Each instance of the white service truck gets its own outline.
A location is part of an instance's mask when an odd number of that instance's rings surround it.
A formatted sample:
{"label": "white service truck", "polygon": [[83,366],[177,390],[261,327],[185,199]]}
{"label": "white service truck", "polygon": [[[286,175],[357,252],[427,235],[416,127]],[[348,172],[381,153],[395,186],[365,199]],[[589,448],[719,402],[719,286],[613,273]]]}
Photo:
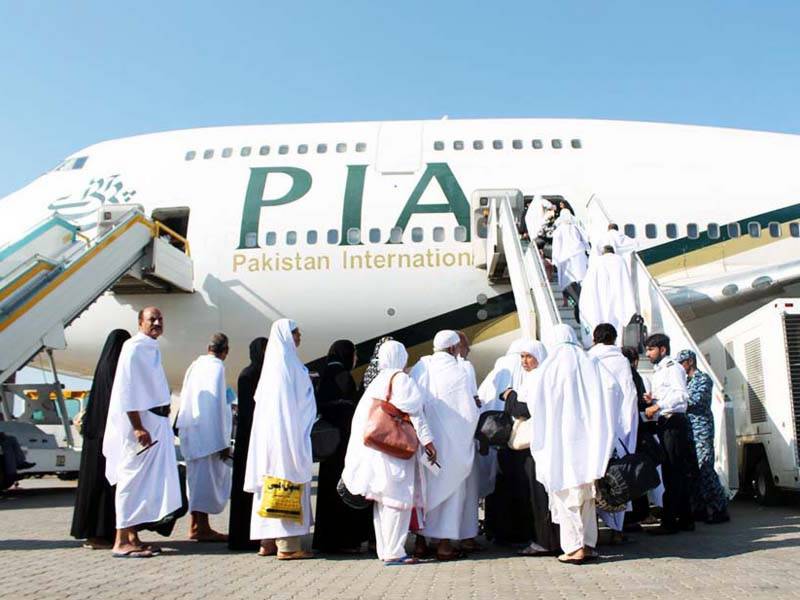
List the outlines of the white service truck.
{"label": "white service truck", "polygon": [[758,502],[768,505],[777,501],[782,490],[800,491],[800,459],[798,443],[800,428],[800,297],[773,300],[727,327],[702,344],[701,348],[722,381],[726,393],[733,402],[741,490],[752,493]]}

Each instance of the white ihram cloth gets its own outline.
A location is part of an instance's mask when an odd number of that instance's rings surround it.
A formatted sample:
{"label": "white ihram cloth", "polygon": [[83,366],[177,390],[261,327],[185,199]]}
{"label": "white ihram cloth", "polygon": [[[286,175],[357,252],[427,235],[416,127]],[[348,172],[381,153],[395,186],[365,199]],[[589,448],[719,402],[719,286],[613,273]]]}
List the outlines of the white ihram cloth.
{"label": "white ihram cloth", "polygon": [[[313,466],[310,433],[316,417],[316,404],[308,371],[298,357],[292,334],[297,325],[289,319],[279,319],[272,324],[260,378],[254,395],[255,407],[245,474],[244,491],[254,494],[251,524],[251,539],[270,539],[303,535],[309,532],[313,520],[310,502],[312,471]],[[257,514],[262,500],[263,478],[272,476],[303,485],[303,523],[298,523],[287,519],[263,518]]]}
{"label": "white ihram cloth", "polygon": [[[423,446],[433,441],[424,416],[425,395],[411,378],[402,371],[407,361],[407,352],[401,343],[389,340],[380,347],[378,355],[379,373],[366,389],[353,417],[342,480],[349,491],[374,500],[373,521],[376,539],[376,549],[379,559],[386,560],[400,558],[406,554],[404,548],[413,509],[424,506],[424,475],[421,461],[426,459]],[[391,403],[409,415],[421,444],[418,455],[407,460],[393,457],[364,445],[364,433],[374,399],[386,399],[388,392],[389,383],[393,376]]]}
{"label": "white ihram cloth", "polygon": [[546,211],[552,207],[552,204],[547,200],[535,198],[529,205],[524,217],[524,221],[527,229],[530,240],[534,240],[539,236],[546,221]]}
{"label": "white ihram cloth", "polygon": [[593,244],[593,253],[597,256],[603,255],[603,251],[606,246],[612,247],[617,255],[625,257],[638,249],[638,242],[632,238],[617,230],[607,230],[599,235]]}
{"label": "white ihram cloth", "polygon": [[[115,485],[116,528],[127,528],[143,523],[155,522],[180,508],[182,503],[172,429],[169,418],[152,414],[148,409],[170,405],[170,390],[162,365],[158,342],[142,333],[138,333],[123,344],[112,389],[103,445],[103,453],[106,459],[106,477],[111,486]],[[140,454],[142,447],[135,438],[127,412],[138,412],[143,426],[149,433],[154,445]]]}
{"label": "white ihram cloth", "polygon": [[584,234],[572,216],[567,211],[562,211],[562,215],[557,219],[552,241],[552,258],[558,272],[558,288],[563,291],[571,282],[581,282],[586,275],[588,264],[587,252],[589,247]]}
{"label": "white ihram cloth", "polygon": [[591,541],[592,532],[584,527],[583,512],[589,508],[594,516],[594,482],[604,475],[614,446],[614,435],[620,391],[618,386],[610,377],[604,382],[598,361],[588,356],[577,344],[574,331],[568,325],[557,325],[553,332],[556,344],[542,366],[535,370],[528,402],[533,419],[531,451],[537,466],[536,476],[548,492],[553,521],[567,525],[561,539],[562,549],[569,552],[568,546],[574,543],[575,531],[587,536],[586,541]]}
{"label": "white ihram cloth", "polygon": [[[589,355],[598,359],[601,365],[614,379],[620,387],[622,404],[619,408],[617,422],[615,428],[615,451],[620,458],[627,453],[626,449],[632,453],[636,451],[639,418],[638,411],[638,398],[635,385],[633,381],[630,363],[618,346],[599,344],[592,347],[589,351]],[[623,530],[625,511],[609,513],[598,509],[598,513],[609,528],[619,531]],[[627,506],[627,510],[631,509],[630,501]]]}
{"label": "white ihram cloth", "polygon": [[464,514],[475,500],[478,492],[477,485],[471,485],[468,495],[467,481],[471,472],[475,453],[474,434],[479,414],[479,410],[470,394],[468,378],[454,357],[444,352],[436,352],[431,356],[423,357],[413,369],[411,376],[428,394],[425,410],[425,415],[434,438],[441,470],[427,477],[426,484],[426,522],[424,532],[426,536],[444,539],[464,539],[477,535],[477,523],[465,522]]}
{"label": "white ihram cloth", "polygon": [[232,420],[231,406],[227,404],[224,362],[213,355],[202,355],[191,364],[184,376],[179,413],[175,423],[178,428],[182,455],[186,460],[189,510],[213,514],[221,513],[230,497],[232,466],[219,456],[219,452],[230,447]]}
{"label": "white ihram cloth", "polygon": [[[482,480],[486,478],[484,473],[487,467],[491,469],[484,459],[489,458],[476,453],[471,472],[468,477],[467,486],[470,490],[477,490],[474,496],[475,502],[468,505],[464,518],[464,522],[469,523],[474,522],[478,523],[479,513],[479,497],[486,496],[480,492],[487,487],[482,485]],[[478,398],[478,389],[475,371],[473,365],[466,359],[459,356],[457,358],[459,365],[464,371],[468,378],[470,394],[474,398]],[[473,441],[475,445],[477,451],[477,441]],[[484,411],[480,407],[479,414]]]}
{"label": "white ihram cloth", "polygon": [[580,318],[587,326],[590,332],[600,323],[608,323],[614,326],[618,334],[617,343],[621,346],[624,328],[636,312],[636,303],[630,274],[624,260],[616,254],[605,254],[593,259],[583,281],[579,303]]}

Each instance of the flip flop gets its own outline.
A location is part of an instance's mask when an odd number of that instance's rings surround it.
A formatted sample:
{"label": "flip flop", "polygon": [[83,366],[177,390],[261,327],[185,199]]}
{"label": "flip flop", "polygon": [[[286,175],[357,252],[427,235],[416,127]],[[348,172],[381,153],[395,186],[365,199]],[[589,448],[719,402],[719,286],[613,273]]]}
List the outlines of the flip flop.
{"label": "flip flop", "polygon": [[149,550],[131,550],[126,552],[112,551],[112,557],[117,558],[150,558],[156,556]]}
{"label": "flip flop", "polygon": [[153,555],[157,555],[161,554],[163,550],[160,546],[152,544],[143,544],[142,546],[143,550],[151,552]]}
{"label": "flip flop", "polygon": [[586,562],[586,558],[570,558],[567,554],[563,554],[559,556],[558,555],[557,560],[561,563],[566,564],[577,565],[581,565]]}
{"label": "flip flop", "polygon": [[384,561],[384,566],[399,566],[412,565],[419,564],[419,560],[413,557],[406,556],[398,558]]}

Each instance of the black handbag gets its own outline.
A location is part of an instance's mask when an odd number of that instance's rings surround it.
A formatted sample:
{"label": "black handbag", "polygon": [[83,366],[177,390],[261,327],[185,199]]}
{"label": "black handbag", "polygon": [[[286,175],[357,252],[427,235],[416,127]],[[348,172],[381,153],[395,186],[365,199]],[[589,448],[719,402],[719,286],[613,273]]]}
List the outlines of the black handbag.
{"label": "black handbag", "polygon": [[479,444],[479,453],[484,456],[488,454],[489,447],[507,448],[512,433],[513,425],[513,417],[504,411],[486,411],[480,415],[474,436]]}
{"label": "black handbag", "polygon": [[597,481],[596,487],[605,504],[612,506],[618,506],[640,497],[661,483],[656,464],[648,454],[642,452],[631,453],[620,439],[620,444],[625,448],[626,455],[622,457],[612,457],[609,462],[604,477]]}
{"label": "black handbag", "polygon": [[335,454],[341,441],[341,434],[339,429],[324,419],[318,419],[314,424],[311,431],[312,456],[315,463],[326,459]]}
{"label": "black handbag", "polygon": [[372,501],[362,495],[352,494],[346,487],[342,479],[340,477],[336,489],[338,494],[344,503],[351,508],[361,510],[368,508],[372,505]]}

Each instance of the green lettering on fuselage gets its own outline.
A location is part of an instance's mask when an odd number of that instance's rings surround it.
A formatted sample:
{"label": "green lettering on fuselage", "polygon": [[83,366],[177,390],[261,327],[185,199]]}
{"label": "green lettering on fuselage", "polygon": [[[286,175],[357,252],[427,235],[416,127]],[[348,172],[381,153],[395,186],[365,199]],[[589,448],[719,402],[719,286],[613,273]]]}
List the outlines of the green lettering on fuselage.
{"label": "green lettering on fuselage", "polygon": [[340,245],[349,245],[347,242],[347,231],[352,228],[361,229],[362,206],[366,171],[368,165],[348,165],[348,169],[344,197],[344,201],[342,213],[342,220],[340,241]]}
{"label": "green lettering on fuselage", "polygon": [[[311,188],[312,178],[309,172],[299,168],[291,167],[261,167],[251,169],[250,177],[247,188],[243,210],[240,233],[239,249],[254,248],[260,247],[257,240],[259,229],[260,217],[262,208],[270,206],[277,206],[290,203],[304,196]],[[283,197],[271,200],[263,200],[268,173],[284,173],[292,178],[292,187]],[[256,242],[254,246],[246,244],[246,238],[248,234],[255,234]]]}

